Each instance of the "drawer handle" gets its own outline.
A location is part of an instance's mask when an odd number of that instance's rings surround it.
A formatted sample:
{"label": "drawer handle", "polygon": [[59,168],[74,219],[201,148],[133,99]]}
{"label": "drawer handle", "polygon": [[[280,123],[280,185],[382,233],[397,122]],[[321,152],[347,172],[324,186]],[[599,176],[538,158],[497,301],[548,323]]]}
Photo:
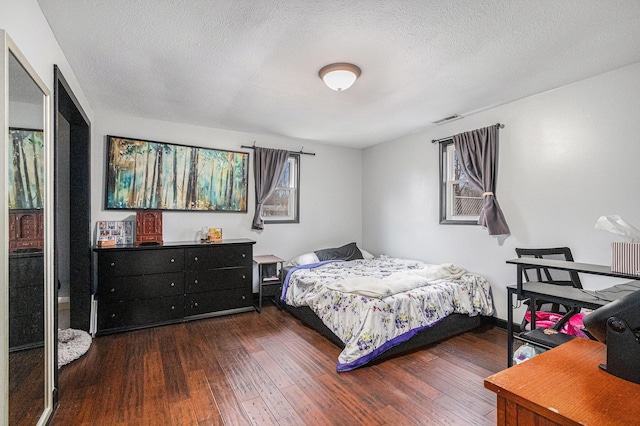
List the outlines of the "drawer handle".
{"label": "drawer handle", "polygon": [[198,307],[198,303],[196,301],[194,304],[194,307]]}
{"label": "drawer handle", "polygon": [[194,256],[194,261],[198,261],[199,260],[197,256],[195,258]]}
{"label": "drawer handle", "polygon": [[175,283],[173,282],[169,285],[172,287],[176,286],[175,285]]}
{"label": "drawer handle", "polygon": [[242,257],[245,258],[246,256],[245,252],[244,254],[243,252]]}
{"label": "drawer handle", "polygon": [[116,318],[116,314],[114,313],[112,313],[111,316],[111,318]]}
{"label": "drawer handle", "polygon": [[172,263],[176,262],[175,261],[175,259],[173,258],[169,261]]}
{"label": "drawer handle", "polygon": [[116,292],[115,291],[115,288],[111,288],[110,291],[112,293]]}
{"label": "drawer handle", "polygon": [[243,273],[242,278],[243,280],[247,278],[246,277]]}
{"label": "drawer handle", "polygon": [[115,266],[115,264],[113,261],[110,265],[111,267]]}
{"label": "drawer handle", "polygon": [[243,295],[242,298],[244,300],[247,298]]}
{"label": "drawer handle", "polygon": [[198,279],[194,280],[194,284],[198,284],[198,280],[196,280]]}
{"label": "drawer handle", "polygon": [[172,305],[171,308],[171,310],[175,310],[175,306]]}

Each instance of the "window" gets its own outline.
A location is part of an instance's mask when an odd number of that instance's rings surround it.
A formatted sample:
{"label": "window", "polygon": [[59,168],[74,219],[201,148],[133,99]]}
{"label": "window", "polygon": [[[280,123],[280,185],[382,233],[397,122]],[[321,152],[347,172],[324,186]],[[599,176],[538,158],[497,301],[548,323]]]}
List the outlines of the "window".
{"label": "window", "polygon": [[472,186],[464,172],[460,166],[453,140],[440,142],[440,176],[441,180],[440,191],[440,224],[472,224],[477,225],[478,218],[482,205],[483,197],[481,191]]}
{"label": "window", "polygon": [[299,223],[299,181],[300,171],[299,166],[300,154],[296,153],[291,153],[275,189],[263,205],[262,216],[265,223]]}

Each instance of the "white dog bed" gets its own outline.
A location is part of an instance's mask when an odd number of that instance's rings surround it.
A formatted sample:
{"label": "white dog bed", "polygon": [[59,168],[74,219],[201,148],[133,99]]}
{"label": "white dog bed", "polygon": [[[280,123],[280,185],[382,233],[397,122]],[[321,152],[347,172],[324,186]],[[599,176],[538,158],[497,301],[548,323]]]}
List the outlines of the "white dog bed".
{"label": "white dog bed", "polygon": [[90,347],[92,340],[91,336],[86,331],[68,328],[70,329],[58,330],[58,368],[59,368],[77,359],[87,352]]}

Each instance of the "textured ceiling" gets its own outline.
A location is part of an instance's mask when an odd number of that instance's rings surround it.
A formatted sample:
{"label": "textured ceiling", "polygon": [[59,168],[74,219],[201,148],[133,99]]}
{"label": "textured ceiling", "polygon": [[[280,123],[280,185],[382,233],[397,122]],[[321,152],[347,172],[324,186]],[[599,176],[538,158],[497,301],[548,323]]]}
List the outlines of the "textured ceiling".
{"label": "textured ceiling", "polygon": [[[640,0],[411,0],[94,0],[38,0],[93,109],[217,128],[311,140],[362,148],[433,126],[434,121],[453,114],[465,115],[551,89],[636,62],[640,62]],[[360,79],[346,92],[336,92],[327,88],[318,77],[318,69],[332,62],[353,62],[363,70]]]}

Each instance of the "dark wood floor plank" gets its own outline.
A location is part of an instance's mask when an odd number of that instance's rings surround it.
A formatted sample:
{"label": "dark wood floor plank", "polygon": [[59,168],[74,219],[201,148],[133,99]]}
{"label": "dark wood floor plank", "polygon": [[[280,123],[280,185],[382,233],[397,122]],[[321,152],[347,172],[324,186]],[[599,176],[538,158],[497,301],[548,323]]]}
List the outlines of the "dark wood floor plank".
{"label": "dark wood floor plank", "polygon": [[[440,355],[439,350],[446,351],[454,354],[467,361],[469,367],[480,367],[485,369],[485,371],[476,371],[480,374],[484,374],[487,371],[499,371],[506,368],[506,359],[507,355],[504,343],[500,344],[487,341],[483,338],[492,339],[495,333],[489,330],[481,335],[479,331],[475,333],[466,333],[460,336],[454,341],[448,339],[442,342],[436,353]],[[500,332],[497,336],[504,335]]]}
{"label": "dark wood floor plank", "polygon": [[297,384],[300,389],[333,424],[345,425],[352,424],[359,424],[357,418],[351,414],[347,408],[340,404],[335,396],[327,392],[325,388],[321,386],[313,379],[298,379]]}
{"label": "dark wood floor plank", "polygon": [[351,414],[357,420],[360,425],[366,422],[370,424],[379,424],[376,420],[375,411],[382,408],[387,404],[381,405],[370,392],[362,394],[356,390],[354,392],[353,387],[348,387],[342,384],[336,374],[325,374],[316,378],[316,382],[321,385],[327,394],[332,395],[336,402]]}
{"label": "dark wood floor plank", "polygon": [[404,426],[415,425],[415,422],[406,417],[399,412],[392,406],[386,406],[376,412],[376,415],[380,417],[384,422],[385,425]]}
{"label": "dark wood floor plank", "polygon": [[214,399],[214,398],[205,373],[203,370],[201,370],[188,372],[187,380],[189,388],[189,392],[197,420],[201,422],[205,420],[222,418]]}
{"label": "dark wood floor plank", "polygon": [[494,423],[497,415],[495,395],[483,388],[483,378],[506,367],[506,333],[499,329],[484,327],[404,355],[349,372],[336,373],[336,364],[340,349],[293,317],[273,306],[265,306],[260,314],[252,312],[98,337],[87,354],[62,369],[60,373],[60,404],[51,425],[210,425],[290,424],[301,425],[365,424],[380,425],[485,425]]}
{"label": "dark wood floor plank", "polygon": [[332,423],[304,392],[297,386],[295,385],[280,390],[294,408],[302,420],[304,425],[331,425]]}
{"label": "dark wood floor plank", "polygon": [[263,350],[258,352],[252,353],[252,356],[261,367],[265,374],[267,374],[276,387],[280,389],[289,387],[295,384],[294,382],[282,368],[266,351]]}
{"label": "dark wood floor plank", "polygon": [[244,426],[250,424],[247,416],[239,400],[234,393],[230,383],[227,381],[225,376],[218,376],[214,378],[209,378],[209,384],[215,399],[219,411],[225,425]]}
{"label": "dark wood floor plank", "polygon": [[415,372],[416,377],[426,381],[442,393],[455,396],[464,395],[466,399],[476,399],[487,404],[491,404],[495,403],[495,394],[484,388],[483,383],[484,376],[479,376],[469,372],[456,364],[457,359],[452,355],[451,359],[439,358],[434,359],[427,365],[417,362],[413,362],[410,366],[411,370]]}
{"label": "dark wood floor plank", "polygon": [[278,421],[273,415],[262,398],[259,397],[249,400],[243,402],[242,405],[248,416],[252,425],[279,425]]}
{"label": "dark wood floor plank", "polygon": [[175,402],[169,404],[169,408],[171,416],[171,426],[191,426],[197,424],[198,422],[194,409],[190,400],[183,400]]}
{"label": "dark wood floor plank", "polygon": [[338,356],[341,350],[327,340],[324,339],[312,344],[298,338],[297,335],[285,331],[272,337],[275,343],[281,344],[283,349],[293,361],[304,368],[310,376],[314,377],[323,373],[328,370],[335,370]]}
{"label": "dark wood floor plank", "polygon": [[170,409],[170,405],[165,397],[159,397],[157,398],[145,398],[143,405],[143,422],[140,424],[171,424],[172,420]]}
{"label": "dark wood floor plank", "polygon": [[189,398],[189,392],[185,372],[183,368],[179,352],[176,348],[178,343],[175,337],[170,335],[160,336],[159,343],[165,380],[165,388],[167,393],[167,397],[170,403],[172,403]]}
{"label": "dark wood floor plank", "polygon": [[264,349],[286,374],[295,381],[294,378],[299,378],[308,379],[312,376],[307,371],[292,359],[289,356],[282,346],[274,340],[265,337],[260,339],[259,340],[261,345]]}
{"label": "dark wood floor plank", "polygon": [[454,413],[464,421],[467,425],[488,426],[493,423],[485,417],[496,407],[494,406],[483,404],[472,398],[466,399],[459,397],[461,396],[456,397],[448,395],[443,395],[434,401],[447,410]]}
{"label": "dark wood floor plank", "polygon": [[262,368],[260,364],[249,354],[242,351],[238,351],[235,356],[238,365],[242,366],[261,398],[271,412],[278,415],[278,422],[284,425],[298,425],[302,423],[296,412],[283,395],[277,386],[270,378]]}
{"label": "dark wood floor plank", "polygon": [[9,424],[36,424],[45,407],[44,393],[43,391],[45,379],[44,372],[44,347],[30,349],[21,351],[13,352],[9,354],[9,408]]}
{"label": "dark wood floor plank", "polygon": [[[433,387],[424,381],[417,378],[415,376],[411,371],[405,368],[402,368],[402,364],[394,360],[390,360],[382,365],[379,364],[371,367],[373,369],[379,371],[384,376],[389,377],[393,377],[395,382],[404,384],[403,386],[421,394],[430,399],[435,399],[443,394],[439,390]],[[426,357],[423,362],[428,362]]]}
{"label": "dark wood floor plank", "polygon": [[240,402],[251,400],[260,397],[259,391],[256,388],[249,374],[245,368],[236,361],[231,362],[221,362],[226,377],[231,387]]}

